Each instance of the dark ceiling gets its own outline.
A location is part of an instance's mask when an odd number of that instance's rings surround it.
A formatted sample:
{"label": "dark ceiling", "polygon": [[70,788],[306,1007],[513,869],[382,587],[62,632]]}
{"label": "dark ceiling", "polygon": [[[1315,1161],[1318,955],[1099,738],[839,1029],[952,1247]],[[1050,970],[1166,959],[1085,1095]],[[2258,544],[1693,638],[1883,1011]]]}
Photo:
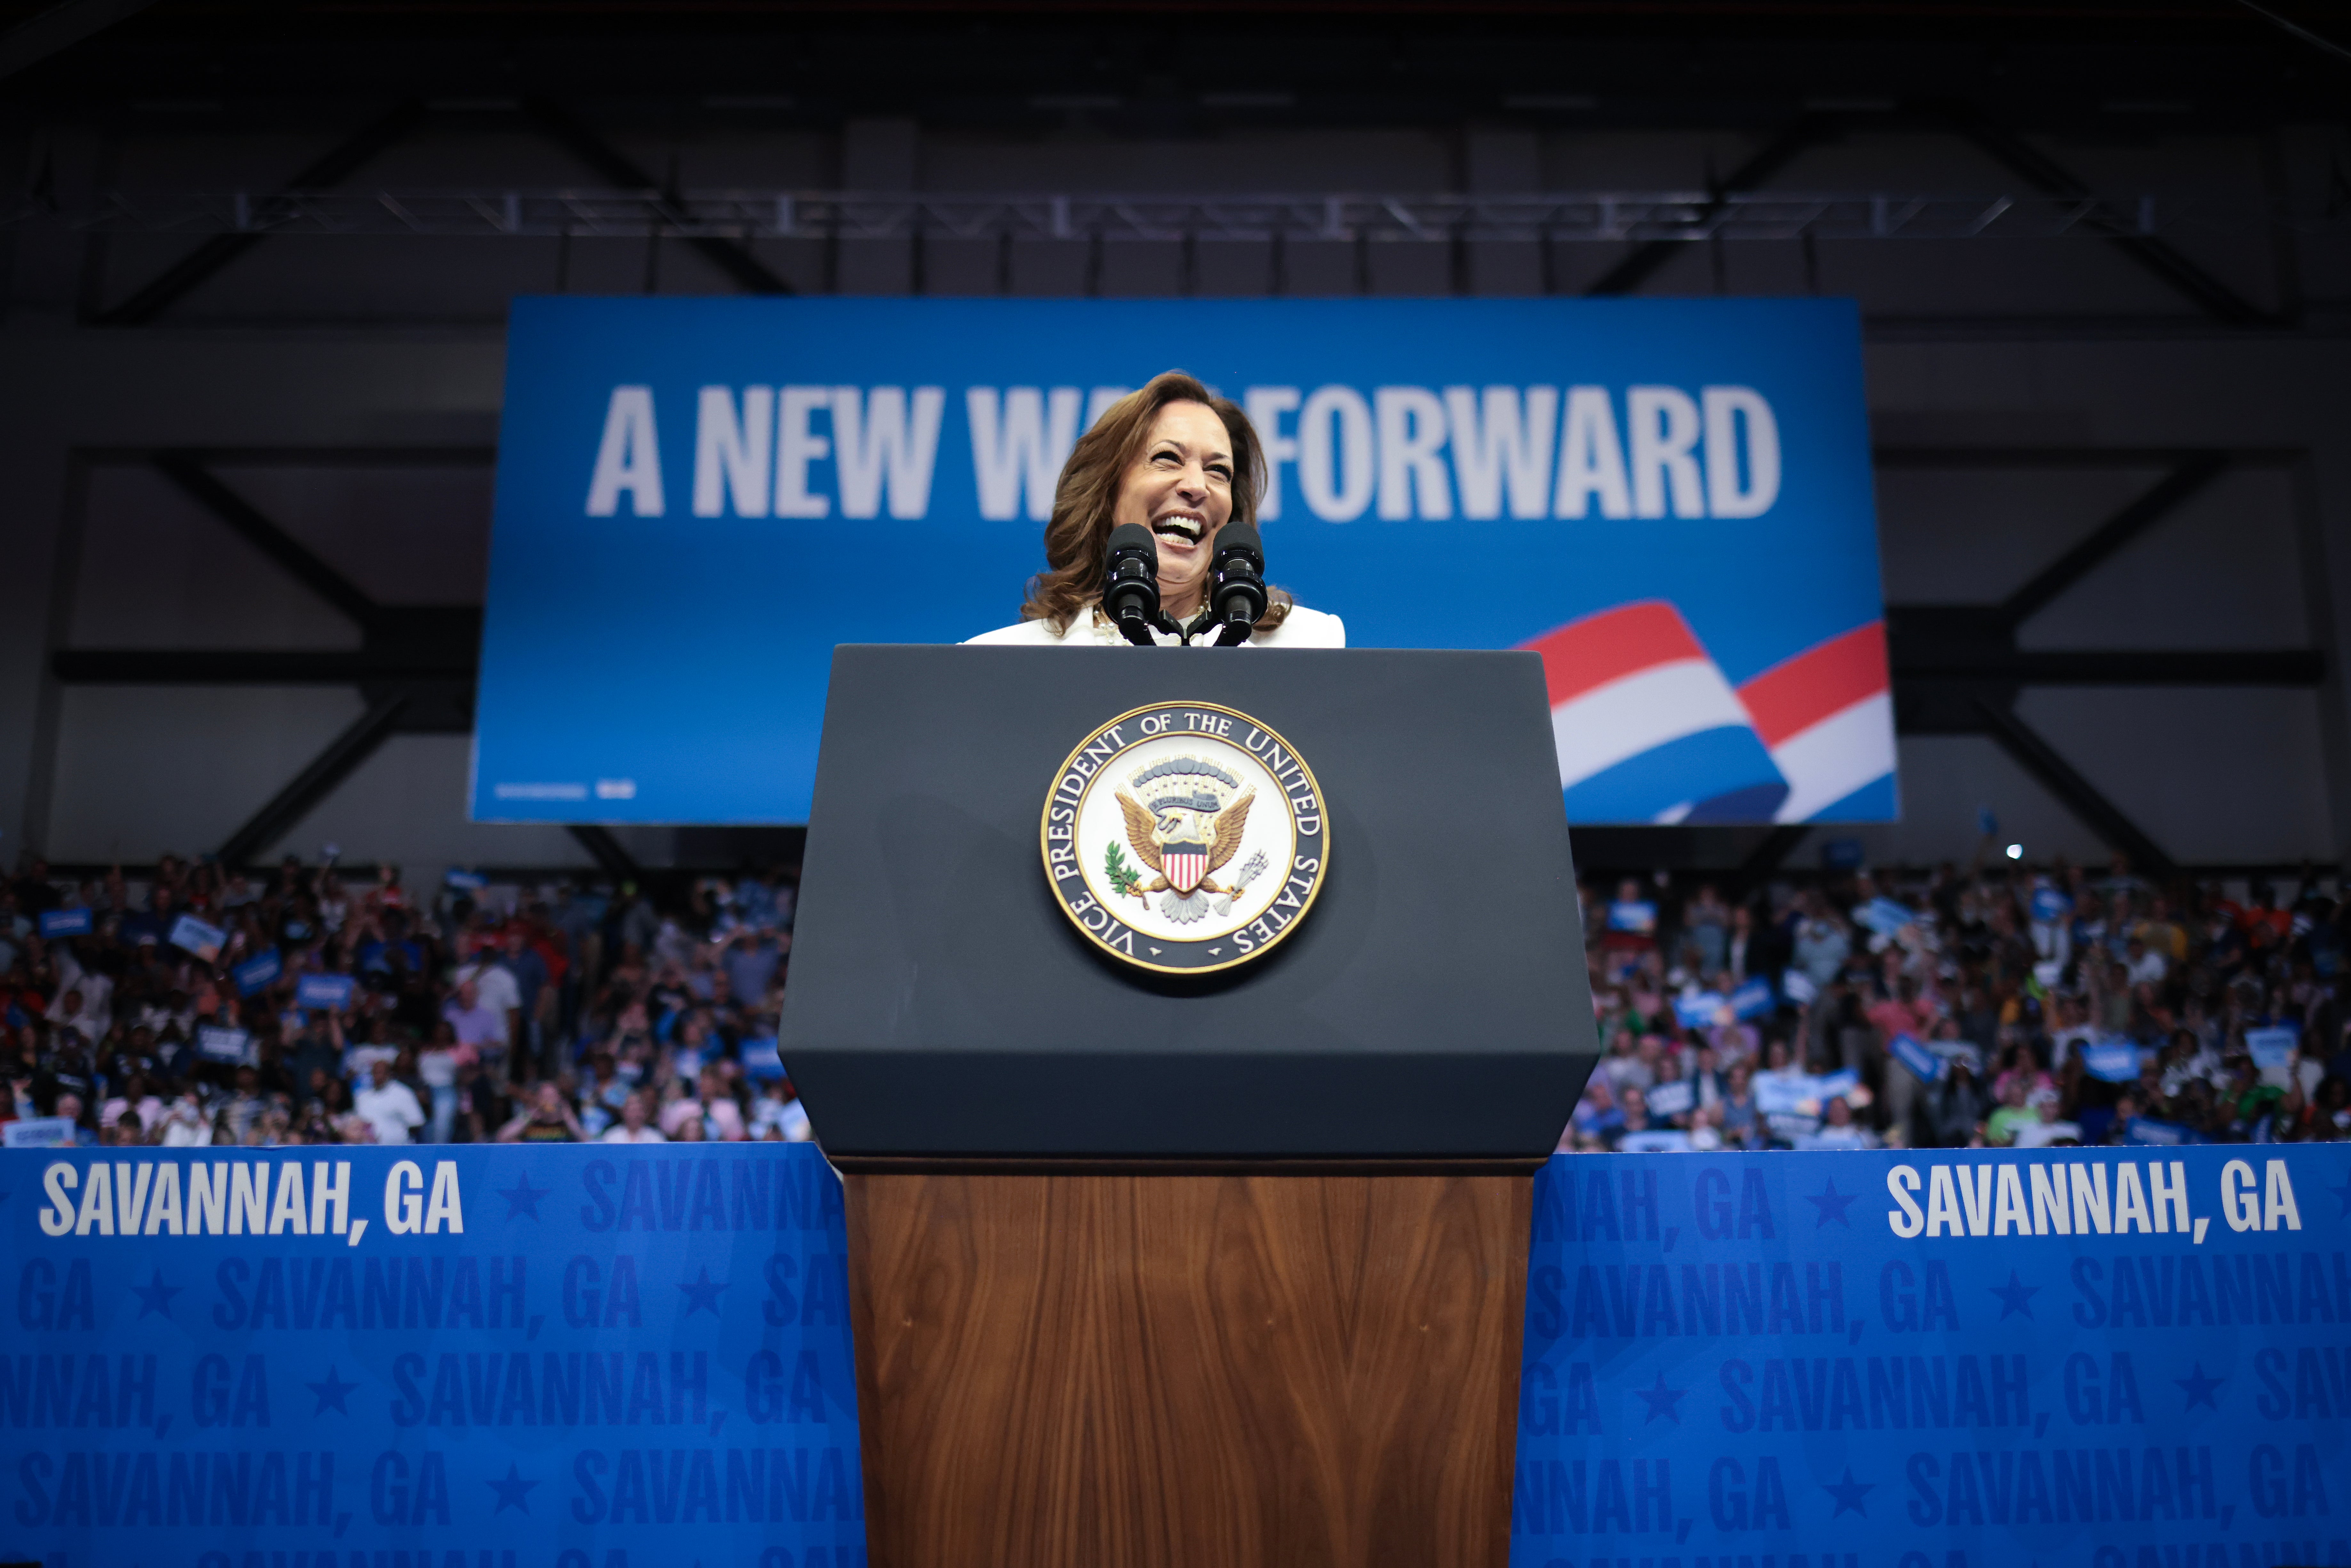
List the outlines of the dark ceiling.
{"label": "dark ceiling", "polygon": [[[2341,119],[2351,106],[2351,65],[2239,2],[1896,5],[1861,0],[1792,3],[1374,4],[799,4],[785,0],[607,0],[601,4],[220,0],[68,0],[33,26],[115,21],[0,79],[0,112],[47,120],[88,113],[205,114],[277,120],[362,98],[405,95],[485,102],[552,94],[627,117],[730,116],[764,124],[831,126],[851,114],[907,114],[941,128],[1055,131],[1076,123],[1107,134],[1179,135],[1238,123],[1343,126],[1479,122],[1538,126],[1758,125],[1813,108],[1852,112],[1963,101],[2012,127],[2128,141],[2202,126]],[[2283,20],[2325,38],[2351,39],[2351,5],[2297,4]],[[43,7],[0,5],[0,26],[22,26]]]}

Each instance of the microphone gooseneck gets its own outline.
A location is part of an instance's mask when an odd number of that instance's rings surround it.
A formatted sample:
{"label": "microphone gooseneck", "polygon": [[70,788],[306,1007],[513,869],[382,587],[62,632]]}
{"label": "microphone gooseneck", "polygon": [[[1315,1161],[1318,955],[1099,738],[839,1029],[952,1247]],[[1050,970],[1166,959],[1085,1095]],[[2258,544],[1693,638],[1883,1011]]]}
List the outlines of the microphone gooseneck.
{"label": "microphone gooseneck", "polygon": [[1107,539],[1102,599],[1102,608],[1121,634],[1135,645],[1155,646],[1152,629],[1162,618],[1156,545],[1147,527],[1132,523],[1114,527]]}
{"label": "microphone gooseneck", "polygon": [[1259,531],[1247,521],[1228,522],[1217,533],[1210,575],[1207,622],[1217,631],[1217,646],[1230,646],[1245,641],[1268,607],[1268,595],[1264,581],[1264,558]]}

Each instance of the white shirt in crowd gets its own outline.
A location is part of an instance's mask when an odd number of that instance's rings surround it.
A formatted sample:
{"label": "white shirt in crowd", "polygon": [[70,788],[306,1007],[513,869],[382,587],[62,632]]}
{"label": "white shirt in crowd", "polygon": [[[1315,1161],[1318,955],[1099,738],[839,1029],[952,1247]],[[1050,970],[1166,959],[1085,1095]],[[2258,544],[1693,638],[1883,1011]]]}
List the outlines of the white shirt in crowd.
{"label": "white shirt in crowd", "polygon": [[[1098,610],[1080,616],[1064,633],[1055,633],[1044,620],[1031,620],[984,632],[967,640],[967,645],[1039,646],[1129,646],[1118,630]],[[1295,605],[1282,624],[1271,631],[1255,633],[1241,647],[1343,648],[1346,645],[1343,622],[1337,616]],[[1182,640],[1174,634],[1154,632],[1154,640],[1163,646],[1177,645]],[[1211,639],[1205,633],[1190,645],[1209,646]]]}
{"label": "white shirt in crowd", "polygon": [[405,1145],[411,1143],[413,1130],[423,1125],[427,1119],[413,1092],[399,1080],[392,1079],[380,1088],[371,1084],[359,1090],[353,1098],[356,1113],[372,1128],[378,1145]]}
{"label": "white shirt in crowd", "polygon": [[662,1144],[669,1141],[657,1127],[648,1124],[632,1131],[624,1123],[616,1123],[602,1134],[601,1141],[606,1144],[631,1145]]}

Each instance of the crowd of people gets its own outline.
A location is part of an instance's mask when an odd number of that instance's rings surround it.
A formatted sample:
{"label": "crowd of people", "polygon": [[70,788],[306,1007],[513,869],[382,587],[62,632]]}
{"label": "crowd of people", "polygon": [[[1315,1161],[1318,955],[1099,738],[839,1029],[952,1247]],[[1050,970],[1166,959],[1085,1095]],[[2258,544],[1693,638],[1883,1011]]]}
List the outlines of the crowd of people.
{"label": "crowd of people", "polygon": [[2351,1138],[2351,1050],[2343,1007],[2351,909],[2313,873],[2282,903],[2273,885],[2155,884],[2118,860],[2106,871],[1997,862],[1904,877],[1856,871],[1800,885],[1791,879],[1735,904],[1708,884],[1679,902],[1636,880],[1583,894],[1587,952],[1601,1058],[1559,1145],[1563,1152],[1904,1147],[2008,1147],[2314,1141]]}
{"label": "crowd of people", "polygon": [[[143,878],[61,879],[36,862],[0,889],[0,1132],[11,1145],[805,1140],[813,1134],[776,1046],[797,889],[788,868],[692,881],[665,909],[636,885],[488,889],[460,873],[420,892],[389,866],[364,876],[290,858],[266,877],[169,858]],[[2342,1004],[2351,908],[2308,875],[2283,904],[2271,886],[2156,885],[2128,871],[2003,863],[1903,876],[1861,871],[1782,881],[1740,903],[1661,877],[1583,892],[1586,950],[1601,1057],[1561,1138],[1562,1152],[2283,1142],[2351,1137],[2351,1045]]]}
{"label": "crowd of people", "polygon": [[10,1145],[280,1145],[337,1143],[800,1141],[811,1131],[776,1051],[777,1019],[789,960],[795,888],[782,873],[701,879],[667,911],[637,887],[490,889],[461,872],[418,891],[390,866],[364,877],[290,858],[266,878],[170,857],[136,883],[119,872],[78,884],[37,862],[0,886],[0,1133]]}

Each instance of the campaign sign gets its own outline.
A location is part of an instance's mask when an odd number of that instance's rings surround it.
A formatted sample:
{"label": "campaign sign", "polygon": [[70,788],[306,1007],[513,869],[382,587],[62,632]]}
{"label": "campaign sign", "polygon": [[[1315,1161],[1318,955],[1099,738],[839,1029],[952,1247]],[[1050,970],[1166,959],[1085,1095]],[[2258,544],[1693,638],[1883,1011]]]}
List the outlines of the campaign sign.
{"label": "campaign sign", "polygon": [[2247,1051],[2257,1067],[2264,1069],[2283,1069],[2289,1066],[2299,1040],[2299,1031],[2294,1026],[2287,1025],[2245,1030],[2243,1038]]}
{"label": "campaign sign", "polygon": [[248,997],[256,994],[277,981],[283,972],[282,956],[277,949],[272,948],[247,962],[233,968],[231,974],[240,994]]}
{"label": "campaign sign", "polygon": [[304,974],[297,979],[296,999],[298,1006],[318,1010],[339,1011],[350,1008],[354,989],[354,977],[344,974]]}
{"label": "campaign sign", "polygon": [[1176,362],[1245,407],[1262,441],[1268,483],[1260,516],[1270,580],[1345,622],[1353,646],[1533,649],[1542,656],[1570,819],[1630,823],[1892,820],[1895,757],[1856,308],[1844,299],[1080,299],[524,298],[513,304],[478,697],[472,811],[481,821],[805,822],[831,650],[841,643],[954,643],[1016,621],[1062,462],[1103,407]]}
{"label": "campaign sign", "polygon": [[1647,901],[1625,900],[1613,902],[1607,906],[1606,925],[1607,930],[1628,935],[1653,935],[1656,927],[1658,912],[1656,903]]}
{"label": "campaign sign", "polygon": [[206,1061],[232,1064],[245,1064],[251,1038],[249,1031],[237,1028],[211,1025],[198,1025],[195,1030],[197,1054]]}
{"label": "campaign sign", "polygon": [[226,933],[221,928],[211,925],[191,915],[181,915],[173,924],[168,936],[171,943],[207,963],[216,962],[226,940]]}
{"label": "campaign sign", "polygon": [[746,1077],[755,1081],[768,1081],[784,1077],[786,1070],[780,1057],[778,1039],[768,1038],[744,1040],[739,1046],[739,1061]]}
{"label": "campaign sign", "polygon": [[50,939],[90,934],[92,927],[92,912],[84,906],[43,912],[38,917],[38,933],[44,939]]}
{"label": "campaign sign", "polygon": [[0,1127],[0,1146],[12,1149],[53,1147],[70,1145],[74,1142],[75,1123],[68,1117],[51,1116],[16,1119]]}
{"label": "campaign sign", "polygon": [[1771,1014],[1779,1004],[1769,979],[1760,977],[1745,982],[1732,991],[1729,1000],[1734,1014],[1738,1019],[1746,1019]]}
{"label": "campaign sign", "polygon": [[2351,1148],[2336,1145],[2139,1151],[1947,1151],[1556,1157],[1537,1179],[1512,1518],[1512,1568],[1631,1563],[1793,1568],[2208,1568],[2351,1563]]}
{"label": "campaign sign", "polygon": [[1944,1059],[1907,1033],[1895,1035],[1887,1047],[1890,1054],[1921,1083],[1932,1083],[1940,1080],[1945,1069]]}
{"label": "campaign sign", "polygon": [[2081,1049],[2085,1071],[2089,1076],[2109,1082],[2134,1082],[2140,1073],[2141,1049],[2128,1040],[2109,1040],[2085,1043]]}
{"label": "campaign sign", "polygon": [[1696,1085],[1690,1080],[1675,1080],[1656,1083],[1645,1092],[1646,1102],[1650,1114],[1660,1117],[1669,1117],[1691,1111],[1696,1103]]}
{"label": "campaign sign", "polygon": [[1673,1003],[1677,1020],[1684,1028],[1703,1029],[1718,1023],[1726,1006],[1726,998],[1718,992],[1692,992],[1676,997]]}
{"label": "campaign sign", "polygon": [[378,1563],[551,1568],[647,1568],[686,1563],[862,1568],[866,1557],[839,1183],[814,1146],[766,1145],[668,1149],[517,1148],[126,1151],[8,1155],[6,1283],[16,1331],[0,1365],[0,1561],[228,1568],[370,1568]]}
{"label": "campaign sign", "polygon": [[2207,1143],[2205,1136],[2189,1126],[2145,1117],[2132,1117],[2126,1122],[2124,1143],[2139,1146],[2177,1146]]}

